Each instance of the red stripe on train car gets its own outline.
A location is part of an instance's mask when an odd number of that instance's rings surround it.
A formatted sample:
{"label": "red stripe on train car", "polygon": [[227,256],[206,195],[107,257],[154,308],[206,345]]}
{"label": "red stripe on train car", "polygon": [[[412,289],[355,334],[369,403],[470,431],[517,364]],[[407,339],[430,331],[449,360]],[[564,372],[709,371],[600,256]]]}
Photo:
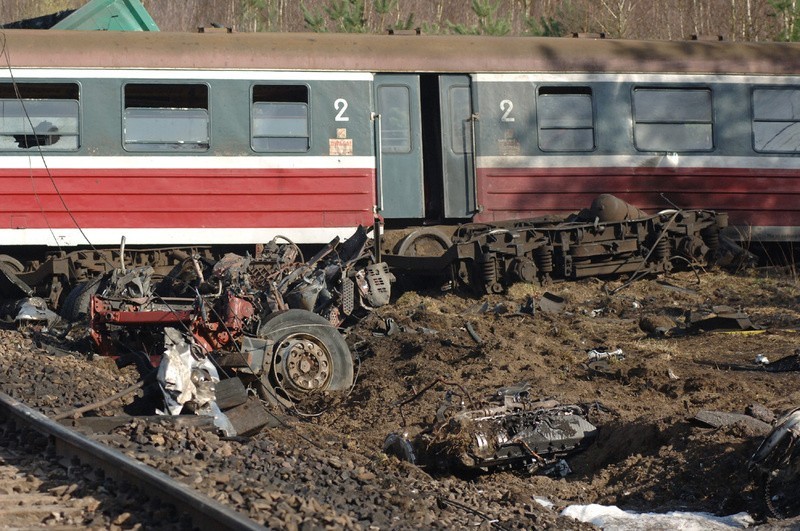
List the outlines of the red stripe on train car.
{"label": "red stripe on train car", "polygon": [[655,212],[668,208],[706,209],[728,212],[731,224],[762,226],[800,226],[800,170],[787,170],[740,168],[662,168],[596,167],[592,168],[484,168],[478,170],[479,200],[483,210],[475,220],[486,222],[533,217],[546,214],[574,212],[588,206],[595,197],[602,193],[611,193],[646,211]]}
{"label": "red stripe on train car", "polygon": [[25,216],[26,228],[64,227],[73,229],[76,220],[82,228],[118,227],[123,228],[193,227],[216,228],[302,227],[338,227],[372,223],[375,198],[374,170],[370,169],[206,169],[202,170],[170,169],[52,169],[49,174],[42,170],[0,170],[0,206],[1,226],[8,227],[10,217]]}

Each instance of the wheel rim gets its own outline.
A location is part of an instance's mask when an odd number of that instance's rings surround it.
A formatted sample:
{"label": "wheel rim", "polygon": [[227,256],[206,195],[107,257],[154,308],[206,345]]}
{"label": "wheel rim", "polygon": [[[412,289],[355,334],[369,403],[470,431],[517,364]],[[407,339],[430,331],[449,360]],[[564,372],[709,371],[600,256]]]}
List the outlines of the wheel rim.
{"label": "wheel rim", "polygon": [[309,394],[326,389],[330,383],[333,371],[333,361],[330,353],[321,340],[309,334],[299,333],[285,337],[276,347],[274,368],[277,380],[287,393]]}

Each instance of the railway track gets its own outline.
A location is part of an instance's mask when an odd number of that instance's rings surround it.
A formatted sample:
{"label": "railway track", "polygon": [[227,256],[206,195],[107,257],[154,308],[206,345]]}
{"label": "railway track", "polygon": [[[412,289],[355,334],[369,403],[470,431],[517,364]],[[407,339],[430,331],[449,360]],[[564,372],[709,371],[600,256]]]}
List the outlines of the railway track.
{"label": "railway track", "polygon": [[164,474],[61,425],[7,395],[0,392],[0,521],[3,528],[25,529],[43,527],[50,529],[105,528],[116,526],[131,528],[160,526],[166,523],[177,528],[222,529],[264,529],[261,525],[180,483]]}

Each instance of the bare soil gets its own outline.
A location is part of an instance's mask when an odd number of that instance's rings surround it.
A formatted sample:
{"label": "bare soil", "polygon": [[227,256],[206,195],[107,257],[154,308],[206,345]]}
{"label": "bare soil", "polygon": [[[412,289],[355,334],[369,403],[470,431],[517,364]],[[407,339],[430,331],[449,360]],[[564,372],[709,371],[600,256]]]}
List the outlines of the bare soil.
{"label": "bare soil", "polygon": [[[546,497],[556,505],[599,503],[640,511],[694,510],[725,514],[747,511],[768,528],[791,528],[797,521],[767,519],[763,497],[746,463],[766,434],[743,423],[713,429],[691,419],[702,410],[744,413],[747,406],[759,403],[778,416],[800,405],[800,371],[768,372],[753,362],[759,353],[773,362],[796,352],[800,327],[800,282],[788,271],[761,269],[733,275],[725,272],[683,273],[633,282],[589,280],[543,287],[517,284],[504,295],[483,296],[435,291],[433,282],[405,281],[416,290],[396,290],[393,302],[364,318],[348,332],[347,340],[359,361],[357,383],[350,394],[335,401],[318,417],[288,417],[281,427],[267,429],[253,439],[226,441],[194,434],[183,444],[164,443],[164,434],[143,436],[135,425],[122,433],[139,454],[156,450],[153,462],[171,474],[176,459],[200,472],[183,472],[181,480],[194,479],[218,499],[229,501],[265,523],[318,522],[323,514],[332,527],[358,528],[473,527],[588,529],[536,504],[535,497]],[[509,471],[466,477],[424,471],[380,452],[385,437],[392,432],[412,431],[429,424],[447,391],[465,392],[478,402],[499,388],[521,382],[530,382],[534,397],[552,397],[564,404],[593,404],[589,420],[600,427],[598,439],[587,450],[568,459],[573,473],[562,479]],[[119,372],[104,359],[92,358],[86,351],[70,355],[41,349],[14,331],[0,331],[0,388],[48,413],[61,412],[111,395],[136,381],[131,366]],[[652,333],[657,326],[683,328],[688,310],[705,309],[724,304],[746,313],[761,330]],[[566,300],[562,312],[526,314],[516,311],[531,297],[539,301],[546,290]],[[625,358],[599,371],[586,366],[588,349],[622,349]],[[438,379],[443,380],[418,399],[400,408],[397,404]],[[120,414],[127,403],[121,400],[93,412],[98,415]],[[387,337],[387,318],[395,320],[397,331]],[[205,485],[212,473],[229,479]],[[206,449],[198,459],[197,443]]]}
{"label": "bare soil", "polygon": [[[641,280],[623,287],[623,279],[605,282],[594,279],[551,286],[515,285],[503,296],[404,292],[393,304],[373,313],[350,334],[349,341],[361,359],[359,383],[344,405],[314,421],[353,439],[363,450],[379,448],[386,434],[428,424],[446,392],[459,389],[441,384],[401,410],[395,404],[438,378],[461,385],[475,398],[486,397],[500,387],[521,382],[530,382],[534,396],[555,398],[562,403],[600,403],[589,419],[600,427],[599,439],[587,451],[568,459],[574,473],[562,479],[513,473],[489,474],[472,479],[484,492],[500,489],[527,503],[535,496],[545,496],[558,505],[597,503],[642,511],[696,510],[725,515],[742,511],[764,517],[763,499],[747,469],[747,461],[765,435],[741,423],[714,429],[691,420],[701,409],[743,413],[748,405],[761,404],[779,416],[800,405],[800,372],[765,372],[753,362],[758,353],[773,361],[793,354],[798,346],[800,284],[786,271],[768,269],[733,275],[719,271],[701,274],[681,273],[658,279]],[[654,324],[684,326],[685,312],[725,304],[746,313],[762,331],[699,332],[655,337],[651,332]],[[538,311],[533,315],[514,313],[527,297],[539,299],[546,290],[567,300],[563,311],[554,315]],[[622,349],[625,358],[600,372],[586,368],[587,349]],[[394,319],[401,330],[388,337],[381,335],[387,318]],[[465,330],[468,322],[477,333],[480,344]]]}

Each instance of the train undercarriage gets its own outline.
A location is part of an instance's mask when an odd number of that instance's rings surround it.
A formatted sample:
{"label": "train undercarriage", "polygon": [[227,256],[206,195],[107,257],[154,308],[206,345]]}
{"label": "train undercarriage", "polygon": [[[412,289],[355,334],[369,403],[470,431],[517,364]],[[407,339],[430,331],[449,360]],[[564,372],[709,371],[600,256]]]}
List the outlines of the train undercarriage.
{"label": "train undercarriage", "polygon": [[[742,252],[735,243],[719,234],[727,227],[727,214],[705,210],[667,210],[654,215],[647,214],[611,195],[603,194],[588,208],[566,217],[549,217],[494,223],[469,223],[458,226],[452,235],[433,227],[415,230],[395,244],[391,253],[375,253],[394,270],[416,274],[433,274],[446,276],[453,286],[468,286],[479,292],[500,293],[508,286],[517,281],[544,284],[556,281],[595,277],[667,273],[675,268],[705,267],[718,261],[723,241],[725,252]],[[150,266],[156,279],[168,275],[173,268],[195,256],[212,262],[220,258],[218,250],[210,247],[142,249],[125,249],[124,244],[119,249],[58,251],[42,259],[25,261],[0,253],[0,298],[11,301],[33,296],[43,298],[49,307],[73,320],[86,312],[88,305],[87,288],[99,276],[119,268],[122,263],[129,268]],[[257,255],[265,246],[258,244],[252,252]],[[278,241],[268,245],[292,244]],[[84,287],[83,294],[76,287]]]}
{"label": "train undercarriage", "polygon": [[397,270],[447,275],[453,285],[467,285],[479,292],[500,293],[515,282],[547,284],[556,281],[627,274],[633,276],[670,272],[674,269],[709,266],[717,261],[722,237],[727,249],[739,250],[737,245],[719,234],[727,225],[727,214],[703,210],[671,210],[649,215],[611,195],[605,194],[598,197],[589,208],[567,217],[548,217],[491,224],[471,223],[459,226],[446,246],[446,236],[434,229],[423,229],[410,235],[397,245],[400,255],[384,255],[384,260]]}

